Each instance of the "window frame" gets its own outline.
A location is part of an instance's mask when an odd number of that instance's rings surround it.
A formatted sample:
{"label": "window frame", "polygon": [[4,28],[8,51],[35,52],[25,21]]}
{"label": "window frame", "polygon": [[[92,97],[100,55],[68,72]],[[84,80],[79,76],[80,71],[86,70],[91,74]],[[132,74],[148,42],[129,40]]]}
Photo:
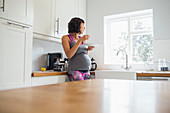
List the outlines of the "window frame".
{"label": "window frame", "polygon": [[[153,34],[153,10],[151,9],[148,10],[140,11],[133,12],[122,14],[107,16],[104,17],[104,64],[123,64],[121,63],[125,61],[118,62],[112,63],[110,63],[106,62],[106,58],[107,56],[105,55],[109,55],[108,52],[109,52],[107,48],[111,47],[111,43],[108,44],[108,43],[111,38],[111,23],[113,22],[117,22],[126,20],[128,23],[128,50],[127,52],[129,57],[128,59],[130,64],[143,64],[142,60],[141,62],[133,62],[132,59],[132,50],[133,52],[132,48],[133,44],[132,46],[132,36],[135,35],[147,34],[151,34],[154,39]],[[152,28],[150,30],[132,31],[132,20],[135,19],[148,18],[146,17],[151,17],[152,19]],[[111,60],[111,56],[109,59]]]}

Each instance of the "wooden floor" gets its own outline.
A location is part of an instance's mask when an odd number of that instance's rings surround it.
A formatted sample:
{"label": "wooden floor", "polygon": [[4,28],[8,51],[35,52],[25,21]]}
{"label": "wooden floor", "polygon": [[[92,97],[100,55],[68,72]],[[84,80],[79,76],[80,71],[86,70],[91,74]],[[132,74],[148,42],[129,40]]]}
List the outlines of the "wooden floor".
{"label": "wooden floor", "polygon": [[103,79],[93,79],[95,80],[90,80],[71,82],[64,83],[58,84],[27,88],[17,89],[12,90],[0,91],[0,113],[170,113],[170,82],[139,81],[125,80]]}

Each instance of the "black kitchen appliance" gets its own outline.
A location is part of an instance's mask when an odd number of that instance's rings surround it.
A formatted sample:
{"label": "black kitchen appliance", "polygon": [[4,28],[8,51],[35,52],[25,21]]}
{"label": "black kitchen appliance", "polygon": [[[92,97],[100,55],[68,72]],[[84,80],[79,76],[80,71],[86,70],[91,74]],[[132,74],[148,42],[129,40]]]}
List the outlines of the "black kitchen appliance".
{"label": "black kitchen appliance", "polygon": [[64,58],[64,70],[67,71],[68,69],[68,58]]}
{"label": "black kitchen appliance", "polygon": [[48,53],[47,56],[47,70],[53,70],[54,68],[54,64],[57,60],[59,63],[60,59],[62,59],[63,55],[63,54],[59,52],[60,53]]}
{"label": "black kitchen appliance", "polygon": [[53,72],[54,71],[64,71],[64,61],[60,61],[58,59],[54,64]]}
{"label": "black kitchen appliance", "polygon": [[97,64],[95,63],[95,59],[93,57],[91,60],[91,70],[89,71],[93,71],[97,69]]}

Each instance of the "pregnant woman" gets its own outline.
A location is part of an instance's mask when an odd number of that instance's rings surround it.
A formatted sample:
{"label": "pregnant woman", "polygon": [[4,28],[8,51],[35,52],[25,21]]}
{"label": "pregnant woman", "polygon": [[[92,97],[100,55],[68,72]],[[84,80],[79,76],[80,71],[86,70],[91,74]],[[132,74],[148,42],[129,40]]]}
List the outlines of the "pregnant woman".
{"label": "pregnant woman", "polygon": [[85,29],[84,24],[84,20],[76,17],[74,18],[72,18],[70,22],[68,24],[68,32],[69,34],[62,37],[62,45],[64,49],[65,53],[69,60],[68,61],[69,65],[68,66],[68,74],[70,81],[74,81],[81,80],[89,79],[91,78],[89,70],[90,70],[91,61],[88,55],[88,52],[92,50],[95,47],[89,46],[88,48],[85,44],[84,46],[85,41],[89,39],[90,36],[88,35],[83,35],[81,38],[80,35],[81,33],[82,35]]}

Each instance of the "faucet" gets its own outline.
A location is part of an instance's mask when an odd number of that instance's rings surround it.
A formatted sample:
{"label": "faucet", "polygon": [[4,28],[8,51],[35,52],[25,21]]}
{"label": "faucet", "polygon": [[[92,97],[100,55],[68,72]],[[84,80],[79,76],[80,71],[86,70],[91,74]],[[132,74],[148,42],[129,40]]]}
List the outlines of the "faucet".
{"label": "faucet", "polygon": [[131,67],[132,66],[128,66],[128,55],[126,51],[122,49],[118,50],[118,51],[116,55],[118,56],[119,52],[123,52],[122,53],[124,52],[126,55],[126,64],[124,68],[124,66],[120,67],[128,71]]}

